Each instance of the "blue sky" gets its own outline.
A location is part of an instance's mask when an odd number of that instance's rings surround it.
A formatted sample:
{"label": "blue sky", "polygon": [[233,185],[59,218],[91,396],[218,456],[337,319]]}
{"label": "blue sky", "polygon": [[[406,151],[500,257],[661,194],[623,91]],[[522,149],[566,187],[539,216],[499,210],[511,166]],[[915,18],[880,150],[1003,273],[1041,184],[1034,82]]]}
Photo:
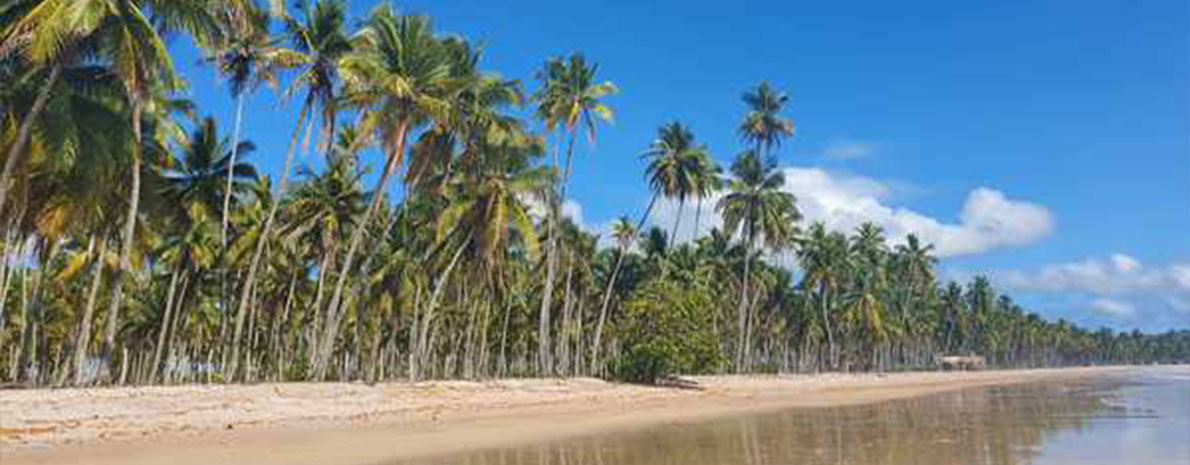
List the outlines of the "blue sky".
{"label": "blue sky", "polygon": [[[954,2],[765,2],[649,1],[645,2],[437,1],[396,2],[401,11],[433,15],[440,31],[460,34],[485,44],[487,68],[527,82],[546,57],[582,50],[623,92],[607,101],[616,111],[616,124],[601,128],[597,146],[580,149],[570,190],[575,212],[594,231],[619,214],[638,214],[648,199],[638,156],[662,123],[675,118],[687,123],[724,165],[742,148],[733,131],[744,111],[739,95],[764,78],[793,95],[787,114],[797,123],[797,134],[778,153],[807,215],[841,229],[863,220],[877,221],[897,236],[915,229],[939,245],[945,278],[989,273],[998,286],[1035,311],[1085,324],[1151,330],[1190,327],[1190,3],[1183,1],[1099,2],[1095,1],[981,2],[956,8]],[[296,114],[266,90],[254,95],[243,132],[261,148],[252,160],[267,173],[277,173]],[[225,88],[190,50],[178,60],[202,109],[230,125],[234,111]],[[351,11],[360,18],[377,2],[352,0]],[[676,208],[666,204],[657,219],[667,225]]]}

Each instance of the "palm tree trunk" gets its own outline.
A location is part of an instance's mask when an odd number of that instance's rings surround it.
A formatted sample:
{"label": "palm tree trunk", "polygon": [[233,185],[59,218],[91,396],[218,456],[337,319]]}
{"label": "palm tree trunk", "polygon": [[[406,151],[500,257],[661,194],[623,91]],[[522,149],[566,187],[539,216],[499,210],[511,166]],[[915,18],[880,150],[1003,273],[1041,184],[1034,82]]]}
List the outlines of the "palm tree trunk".
{"label": "palm tree trunk", "polygon": [[[448,264],[437,281],[421,318],[421,327],[415,330],[419,331],[418,354],[415,355],[420,361],[415,365],[419,367],[425,364],[424,360],[427,354],[429,331],[430,326],[433,321],[434,312],[440,299],[443,290],[457,264],[466,248],[466,244],[470,241],[470,234],[464,242],[456,251]],[[420,373],[410,373],[414,380],[420,378]],[[415,329],[411,327],[411,331]]]}
{"label": "palm tree trunk", "polygon": [[310,340],[307,346],[307,361],[313,361],[317,355],[318,328],[320,328],[322,323],[322,311],[327,279],[330,274],[330,270],[333,266],[332,262],[334,249],[327,247],[323,249],[322,256],[319,261],[316,285],[314,305],[310,309],[313,313],[311,327],[313,329],[310,333]]}
{"label": "palm tree trunk", "polygon": [[556,347],[557,351],[556,358],[561,362],[559,368],[560,373],[564,376],[569,375],[569,367],[568,363],[569,359],[571,317],[571,313],[573,302],[573,290],[572,281],[574,268],[573,263],[574,258],[572,253],[567,251],[567,267],[565,281],[565,286],[562,309],[562,324],[557,339]]}
{"label": "palm tree trunk", "polygon": [[25,312],[25,319],[22,331],[22,355],[19,360],[16,381],[28,381],[36,385],[38,380],[30,377],[33,366],[39,352],[38,336],[37,331],[42,322],[41,297],[44,282],[47,278],[46,269],[51,262],[58,249],[57,244],[49,244],[49,239],[42,239],[42,247],[50,247],[48,258],[37,266],[36,276],[33,286],[32,294]]}
{"label": "palm tree trunk", "polygon": [[821,314],[823,321],[828,343],[828,368],[835,369],[835,358],[836,350],[832,330],[828,313],[828,302],[827,283],[824,281],[820,283],[820,300]]}
{"label": "palm tree trunk", "polygon": [[243,110],[246,97],[246,93],[241,93],[237,98],[236,112],[229,164],[227,168],[227,177],[223,201],[221,232],[221,247],[220,251],[224,261],[220,271],[221,301],[224,305],[228,305],[227,258],[230,205],[232,195],[235,166],[236,166],[241,132]]}
{"label": "palm tree trunk", "polygon": [[104,270],[104,262],[108,240],[108,232],[106,228],[99,237],[98,251],[94,259],[92,281],[89,288],[88,295],[76,338],[73,363],[74,371],[74,386],[80,386],[87,380],[84,374],[85,364],[89,350],[94,312]]}
{"label": "palm tree trunk", "polygon": [[[560,185],[558,198],[551,199],[547,215],[550,229],[546,260],[546,279],[543,285],[543,292],[539,315],[538,342],[538,366],[540,374],[547,375],[553,373],[550,345],[550,315],[554,288],[557,272],[557,252],[561,209],[566,197],[568,181],[572,169],[573,150],[577,127],[572,127],[569,134],[566,161],[566,167]],[[555,152],[555,166],[559,163]]]}
{"label": "palm tree trunk", "polygon": [[157,343],[154,349],[153,361],[150,370],[149,383],[155,383],[160,382],[158,376],[162,362],[162,358],[167,341],[167,336],[172,314],[179,276],[181,274],[182,262],[180,261],[178,265],[171,274],[170,282],[167,294],[167,298],[158,335]]}
{"label": "palm tree trunk", "polygon": [[[538,365],[539,373],[544,376],[552,373],[552,364],[550,358],[550,316],[554,283],[556,276],[556,262],[557,236],[560,230],[555,218],[550,225],[550,235],[546,259],[546,277],[543,286],[543,292],[539,315],[538,342]],[[551,205],[549,216],[557,216],[556,205]]]}
{"label": "palm tree trunk", "polygon": [[18,130],[17,137],[10,148],[0,176],[0,214],[4,210],[11,187],[12,178],[18,163],[22,158],[25,149],[31,137],[32,128],[42,112],[60,75],[62,67],[60,62],[53,66],[48,77],[39,90],[28,115],[23,120]]}
{"label": "palm tree trunk", "polygon": [[7,307],[7,299],[11,282],[11,276],[13,271],[12,260],[12,256],[21,254],[23,247],[22,243],[13,244],[16,240],[16,225],[17,221],[12,221],[6,231],[3,254],[0,258],[0,269],[0,311],[0,347],[4,346],[4,339],[6,320],[5,316]]}
{"label": "palm tree trunk", "polygon": [[679,203],[679,209],[676,216],[673,226],[672,232],[669,239],[669,245],[672,250],[677,244],[677,239],[678,229],[682,216],[684,212],[684,208],[685,200],[680,198]]}
{"label": "palm tree trunk", "polygon": [[753,241],[750,236],[749,240],[745,244],[745,250],[744,273],[742,278],[741,297],[737,312],[737,323],[738,331],[737,340],[736,367],[737,374],[744,371],[744,358],[747,351],[746,342],[746,323],[748,303],[749,287],[749,281],[751,261],[751,252]]}
{"label": "palm tree trunk", "polygon": [[388,181],[396,167],[402,163],[409,123],[403,119],[396,126],[396,140],[393,146],[393,151],[388,154],[386,163],[371,202],[362,219],[353,231],[346,256],[340,269],[333,295],[327,309],[327,322],[319,345],[320,349],[314,364],[314,376],[317,381],[325,378],[328,360],[333,348],[341,311],[342,294],[356,254],[362,243],[370,222],[381,204]]}
{"label": "palm tree trunk", "polygon": [[235,326],[231,343],[232,355],[228,363],[224,367],[223,378],[225,382],[231,382],[238,371],[239,350],[241,335],[249,301],[249,292],[255,282],[264,248],[269,239],[280,203],[279,197],[284,193],[298,137],[304,120],[310,107],[307,102],[302,108],[287,150],[284,166],[280,175],[277,191],[278,195],[273,201],[259,237],[251,260],[245,281],[242,286],[235,316]]}
{"label": "palm tree trunk", "polygon": [[701,212],[703,205],[703,198],[700,196],[697,201],[695,222],[694,226],[694,230],[692,240],[698,238],[699,236]]}
{"label": "palm tree trunk", "polygon": [[125,221],[118,267],[113,277],[111,297],[103,341],[100,353],[100,382],[111,382],[110,363],[115,341],[123,295],[123,283],[126,276],[131,270],[131,256],[134,245],[136,223],[140,198],[142,159],[142,130],[141,119],[143,112],[142,105],[138,102],[134,102],[132,112],[133,141],[131,173],[132,177],[128,209]]}
{"label": "palm tree trunk", "polygon": [[[627,253],[627,244],[620,244],[618,250],[616,263],[610,276],[604,292],[592,350],[591,365],[589,370],[593,375],[599,366],[600,360],[600,353],[602,346],[602,334],[606,319],[612,293],[625,256]],[[659,197],[658,193],[654,193],[647,208],[638,223],[635,230],[639,230],[647,220],[656,202]]]}

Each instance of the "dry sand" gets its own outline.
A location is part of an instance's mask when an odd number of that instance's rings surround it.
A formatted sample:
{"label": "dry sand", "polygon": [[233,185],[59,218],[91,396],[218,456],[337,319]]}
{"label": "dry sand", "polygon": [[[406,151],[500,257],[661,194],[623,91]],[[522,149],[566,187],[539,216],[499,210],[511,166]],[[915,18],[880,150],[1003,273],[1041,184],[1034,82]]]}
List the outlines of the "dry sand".
{"label": "dry sand", "polygon": [[280,464],[368,464],[474,449],[563,438],[570,436],[783,408],[852,405],[990,385],[1128,374],[1137,367],[1084,368],[957,373],[843,374],[775,376],[728,376],[695,378],[702,389],[677,389],[618,384],[589,379],[464,382],[389,383],[372,386],[344,383],[299,383],[240,386],[190,386],[0,391],[0,464],[158,464],[180,465],[222,463]]}

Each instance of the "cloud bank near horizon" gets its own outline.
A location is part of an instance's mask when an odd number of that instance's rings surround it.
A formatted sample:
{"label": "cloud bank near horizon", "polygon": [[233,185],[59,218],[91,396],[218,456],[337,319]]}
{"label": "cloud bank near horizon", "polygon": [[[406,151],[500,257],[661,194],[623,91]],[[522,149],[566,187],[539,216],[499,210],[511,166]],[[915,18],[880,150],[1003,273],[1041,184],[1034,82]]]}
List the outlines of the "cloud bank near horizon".
{"label": "cloud bank near horizon", "polygon": [[[784,167],[785,183],[782,189],[795,195],[805,223],[823,222],[829,230],[849,232],[865,222],[871,222],[883,227],[892,244],[901,243],[908,234],[915,234],[924,241],[935,245],[935,253],[942,258],[981,254],[997,249],[1028,245],[1051,235],[1056,227],[1053,215],[1043,206],[1009,197],[1001,191],[986,187],[978,187],[968,193],[956,221],[949,222],[906,208],[893,205],[892,200],[902,188],[896,184],[864,176],[807,167]],[[650,222],[669,231],[677,220],[679,209],[684,210],[677,234],[680,243],[694,237],[698,202],[691,201],[683,208],[674,201],[663,200],[658,202]],[[721,195],[703,200],[702,211],[698,226],[699,235],[721,225],[721,218],[713,209]]]}

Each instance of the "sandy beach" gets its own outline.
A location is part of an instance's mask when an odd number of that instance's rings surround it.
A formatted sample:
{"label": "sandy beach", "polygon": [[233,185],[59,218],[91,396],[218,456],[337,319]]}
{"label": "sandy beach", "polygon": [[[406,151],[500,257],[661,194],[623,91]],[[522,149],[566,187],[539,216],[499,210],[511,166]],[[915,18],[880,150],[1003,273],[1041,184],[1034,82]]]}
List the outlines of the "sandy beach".
{"label": "sandy beach", "polygon": [[[238,386],[182,386],[0,391],[0,460],[5,464],[135,464],[168,463],[175,465],[222,463],[287,464],[359,464],[383,462],[474,449],[563,438],[571,436],[782,408],[853,405],[975,387],[1063,379],[1126,375],[1141,368],[1117,367],[975,372],[696,377],[700,389],[661,388],[610,383],[593,379],[508,380],[485,382],[450,381],[369,385],[341,383],[303,383]],[[1160,369],[1188,371],[1185,367]]]}

